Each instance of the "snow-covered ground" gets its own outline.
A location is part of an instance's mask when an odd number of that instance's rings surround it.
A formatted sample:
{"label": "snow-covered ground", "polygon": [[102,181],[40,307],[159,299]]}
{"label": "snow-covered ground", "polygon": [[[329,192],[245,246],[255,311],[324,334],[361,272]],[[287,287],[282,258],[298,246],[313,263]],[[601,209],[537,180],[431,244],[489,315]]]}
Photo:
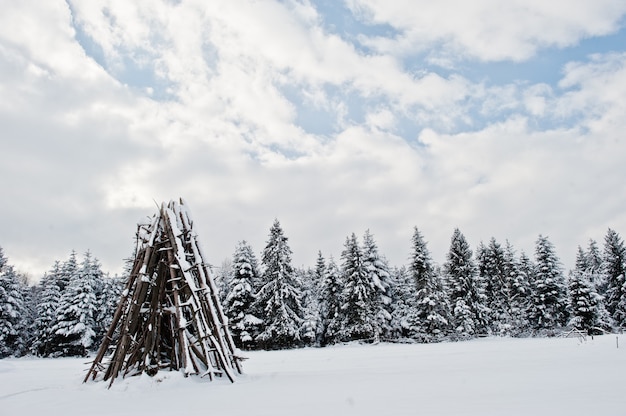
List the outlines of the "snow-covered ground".
{"label": "snow-covered ground", "polygon": [[185,378],[179,373],[161,373],[153,378],[142,376],[116,381],[109,391],[103,382],[81,383],[88,365],[86,359],[44,359],[28,358],[0,360],[0,415],[57,415],[70,416],[115,415],[119,416],[200,415],[270,415],[274,416],[341,415],[620,415],[626,414],[626,336],[620,335],[618,349],[615,334],[582,341],[574,338],[530,339],[487,338],[465,342],[424,345],[405,345],[397,344],[336,346],[331,348],[247,353],[249,360],[244,363],[245,373],[233,385],[223,380],[212,382],[195,377]]}

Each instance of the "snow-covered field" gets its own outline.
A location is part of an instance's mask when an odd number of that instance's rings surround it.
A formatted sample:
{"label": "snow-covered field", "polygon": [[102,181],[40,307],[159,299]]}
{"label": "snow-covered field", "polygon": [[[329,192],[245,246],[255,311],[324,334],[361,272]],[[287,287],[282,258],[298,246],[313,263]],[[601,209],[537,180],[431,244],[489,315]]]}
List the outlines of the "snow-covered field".
{"label": "snow-covered field", "polygon": [[186,379],[179,373],[161,373],[153,378],[142,376],[116,381],[109,391],[103,382],[81,383],[87,366],[87,359],[44,359],[28,358],[0,360],[0,415],[59,415],[68,416],[115,415],[119,416],[200,415],[290,415],[560,415],[626,415],[626,336],[620,335],[618,349],[615,334],[584,341],[574,338],[530,339],[487,338],[465,342],[424,345],[407,345],[395,344],[338,346],[329,348],[247,353],[249,360],[244,363],[245,373],[233,385],[223,380],[212,382],[194,377]]}

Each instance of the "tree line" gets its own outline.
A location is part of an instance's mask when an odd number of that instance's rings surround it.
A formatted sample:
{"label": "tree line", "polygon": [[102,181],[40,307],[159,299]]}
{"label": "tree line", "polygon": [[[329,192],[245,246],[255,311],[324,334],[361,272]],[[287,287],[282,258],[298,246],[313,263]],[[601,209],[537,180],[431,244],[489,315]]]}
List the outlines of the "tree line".
{"label": "tree line", "polygon": [[[216,275],[220,296],[236,345],[243,349],[278,349],[308,346],[323,346],[350,341],[433,342],[470,339],[481,336],[550,336],[574,329],[590,334],[620,331],[626,326],[626,249],[620,234],[608,229],[602,246],[592,239],[585,248],[579,246],[574,268],[566,273],[549,238],[539,235],[532,258],[522,251],[519,255],[508,241],[502,244],[494,239],[479,244],[474,252],[459,229],[454,230],[444,265],[438,265],[433,262],[424,237],[416,227],[412,237],[408,265],[392,267],[380,252],[373,235],[367,230],[360,239],[353,233],[346,237],[340,258],[324,257],[320,251],[314,267],[298,268],[292,265],[292,252],[280,223],[277,219],[273,224],[259,262],[252,247],[245,241],[239,242],[231,260],[218,269]],[[126,278],[106,276],[98,260],[87,250],[80,262],[73,250],[66,261],[57,261],[36,286],[29,286],[25,278],[11,266],[0,247],[0,357],[34,354],[41,356],[84,356],[97,348],[109,325]]]}
{"label": "tree line", "polygon": [[489,335],[512,336],[551,336],[573,329],[592,335],[620,330],[626,325],[626,303],[624,270],[626,266],[626,249],[618,232],[608,229],[602,250],[592,239],[586,248],[579,247],[574,268],[566,275],[552,243],[544,236],[537,237],[533,259],[523,252],[519,256],[508,241],[503,245],[493,238],[486,244],[481,242],[474,253],[460,229],[454,229],[445,263],[439,267],[433,262],[423,235],[416,227],[412,237],[409,264],[399,267],[391,267],[379,250],[372,234],[367,230],[360,241],[354,233],[347,237],[338,262],[331,256],[326,260],[320,251],[315,267],[295,269],[291,263],[291,249],[278,220],[272,226],[259,264],[250,245],[244,240],[238,244],[231,262],[222,267],[218,279],[224,306],[236,344],[243,349],[278,349],[305,346],[321,346],[350,341],[376,342],[380,341],[435,342],[446,340],[460,340]]}
{"label": "tree line", "polygon": [[80,263],[74,250],[68,259],[62,262],[56,261],[50,271],[45,274],[37,285],[29,286],[25,277],[19,273],[11,266],[0,247],[0,357],[30,354],[41,356],[84,356],[96,348],[108,328],[122,290],[123,279],[118,277],[109,277],[105,275],[98,260],[88,250],[84,255]]}

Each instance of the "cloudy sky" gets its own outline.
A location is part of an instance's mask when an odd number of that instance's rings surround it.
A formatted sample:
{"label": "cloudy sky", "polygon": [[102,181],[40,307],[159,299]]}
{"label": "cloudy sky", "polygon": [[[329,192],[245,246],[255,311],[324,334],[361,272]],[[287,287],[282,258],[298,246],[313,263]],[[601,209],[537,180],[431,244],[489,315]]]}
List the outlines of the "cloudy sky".
{"label": "cloudy sky", "polygon": [[216,265],[231,256],[238,241],[246,238],[260,254],[274,218],[279,219],[291,244],[295,265],[313,265],[318,250],[338,258],[347,235],[370,229],[391,265],[406,263],[413,226],[421,228],[436,262],[443,262],[454,227],[459,227],[473,247],[493,236],[531,254],[538,234],[548,235],[566,267],[570,267],[577,245],[602,239],[608,227],[626,234],[626,3],[622,0],[474,0],[359,0],[188,0],[66,0],[3,0],[0,23],[0,244],[12,264],[36,278],[73,249],[81,253],[90,248],[109,272],[119,272],[131,249],[137,222],[154,213],[159,202],[183,196],[190,205],[207,258]]}

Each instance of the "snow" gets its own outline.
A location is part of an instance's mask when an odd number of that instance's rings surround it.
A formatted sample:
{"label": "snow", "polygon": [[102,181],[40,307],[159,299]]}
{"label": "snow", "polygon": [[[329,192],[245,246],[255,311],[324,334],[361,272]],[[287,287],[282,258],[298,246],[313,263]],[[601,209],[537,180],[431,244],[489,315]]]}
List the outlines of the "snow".
{"label": "snow", "polygon": [[[622,388],[626,383],[626,347],[617,348],[616,335],[606,335],[583,341],[577,338],[527,339],[488,338],[456,343],[416,344],[345,345],[319,349],[247,352],[248,360],[243,363],[245,372],[234,384],[220,379],[212,382],[198,377],[185,378],[181,372],[160,372],[155,378],[144,375],[116,381],[108,391],[104,382],[82,383],[88,360],[69,358],[48,359],[28,358],[0,360],[0,415],[32,414],[95,415],[218,415],[349,415],[553,415],[626,414],[626,402]],[[626,346],[624,335],[619,335],[619,344]]]}

